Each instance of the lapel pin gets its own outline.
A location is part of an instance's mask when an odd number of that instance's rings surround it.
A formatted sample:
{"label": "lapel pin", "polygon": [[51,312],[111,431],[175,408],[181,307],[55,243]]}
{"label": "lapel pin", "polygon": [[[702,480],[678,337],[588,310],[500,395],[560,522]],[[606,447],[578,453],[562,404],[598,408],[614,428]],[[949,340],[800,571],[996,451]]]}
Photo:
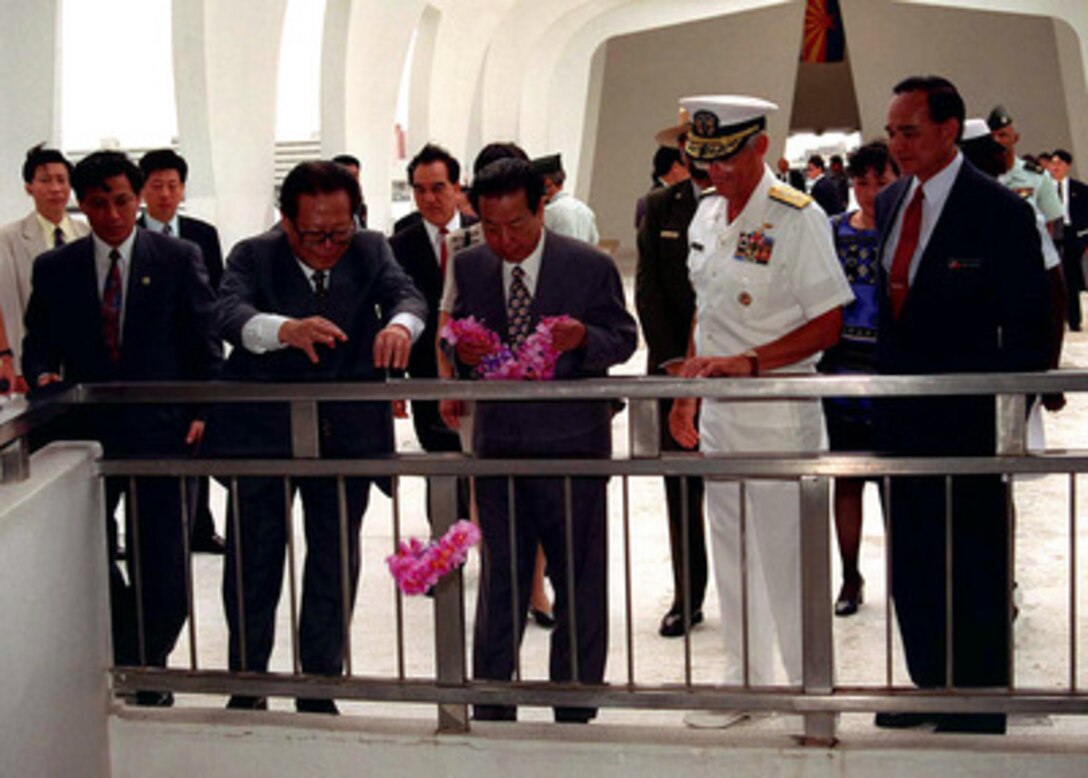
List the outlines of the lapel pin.
{"label": "lapel pin", "polygon": [[141,277],[141,284],[144,286],[150,286],[151,282],[151,278],[148,276],[145,276]]}

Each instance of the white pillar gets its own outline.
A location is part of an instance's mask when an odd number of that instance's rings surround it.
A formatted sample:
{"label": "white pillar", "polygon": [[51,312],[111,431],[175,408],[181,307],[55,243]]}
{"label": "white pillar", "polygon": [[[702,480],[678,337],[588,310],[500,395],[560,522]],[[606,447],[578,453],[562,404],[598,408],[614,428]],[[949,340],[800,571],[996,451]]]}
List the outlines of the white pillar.
{"label": "white pillar", "polygon": [[395,4],[373,0],[327,0],[322,68],[322,154],[328,156],[345,151],[359,157],[362,164],[362,185],[367,197],[369,226],[385,232],[389,223],[395,115],[401,74],[413,31],[425,6],[424,0],[399,0]]}
{"label": "white pillar", "polygon": [[240,239],[267,229],[274,219],[274,153],[277,86],[276,82],[285,0],[173,0],[174,58],[180,144],[192,167],[188,189],[191,210],[211,217],[219,229],[226,250]]}
{"label": "white pillar", "polygon": [[60,109],[59,94],[60,55],[59,34],[60,25],[59,0],[45,0],[37,2],[0,2],[0,29],[3,40],[0,51],[0,104],[3,108],[3,118],[0,122],[0,224],[24,216],[33,207],[24,190],[21,173],[26,150],[43,140],[53,147],[59,146]]}

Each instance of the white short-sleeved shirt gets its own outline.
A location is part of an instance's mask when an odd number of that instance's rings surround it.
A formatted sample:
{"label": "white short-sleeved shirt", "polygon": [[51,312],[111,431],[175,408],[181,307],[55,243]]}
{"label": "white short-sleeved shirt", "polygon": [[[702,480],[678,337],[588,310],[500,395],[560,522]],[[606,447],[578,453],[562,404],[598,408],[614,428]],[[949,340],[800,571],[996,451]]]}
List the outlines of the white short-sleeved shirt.
{"label": "white short-sleeved shirt", "polygon": [[581,240],[595,246],[600,239],[594,212],[588,206],[565,191],[558,191],[547,204],[544,212],[545,226],[554,232]]}
{"label": "white short-sleeved shirt", "polygon": [[1045,221],[1049,222],[1062,217],[1065,211],[1059,197],[1055,181],[1043,172],[1029,169],[1022,158],[1016,157],[1010,170],[1000,176],[998,180],[1030,203],[1038,212],[1042,213]]}
{"label": "white short-sleeved shirt", "polygon": [[[701,202],[689,228],[689,274],[696,293],[696,353],[702,355],[731,356],[773,342],[822,315],[853,300],[853,295],[835,252],[832,234],[826,215],[808,197],[780,184],[766,166],[763,176],[741,214],[731,223],[727,222],[727,199],[713,194]],[[813,372],[820,355],[816,353],[797,363],[782,368],[782,372]]]}

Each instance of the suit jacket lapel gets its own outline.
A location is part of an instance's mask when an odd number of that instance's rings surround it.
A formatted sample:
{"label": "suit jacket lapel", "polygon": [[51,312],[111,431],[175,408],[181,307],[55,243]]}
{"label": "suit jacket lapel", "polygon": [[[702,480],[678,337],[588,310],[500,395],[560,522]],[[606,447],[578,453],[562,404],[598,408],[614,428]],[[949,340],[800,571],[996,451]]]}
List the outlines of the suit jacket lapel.
{"label": "suit jacket lapel", "polygon": [[32,260],[52,247],[45,242],[43,233],[35,212],[31,212],[23,221],[22,232],[23,237],[26,242],[28,250],[28,258]]}
{"label": "suit jacket lapel", "polygon": [[88,328],[83,336],[86,340],[87,346],[95,356],[94,362],[105,366],[109,365],[104,336],[104,323],[102,315],[102,300],[96,271],[93,238],[86,237],[77,266],[80,278],[73,285],[73,290],[79,290],[75,294],[74,306],[78,309],[72,312],[71,321],[92,322],[93,326]]}
{"label": "suit jacket lapel", "polygon": [[164,280],[155,271],[155,256],[153,248],[143,232],[138,228],[133,243],[126,287],[124,291],[121,353],[123,360],[127,350],[126,345],[131,346],[137,336],[137,328],[147,326],[147,322],[155,319],[148,305],[152,289]]}
{"label": "suit jacket lapel", "polygon": [[[969,174],[966,159],[953,183],[938,219],[930,235],[919,263],[911,289],[920,283],[925,284],[947,254],[949,244],[955,229],[954,220],[966,210],[967,203],[961,202],[964,198],[965,179]],[[908,292],[907,304],[910,300],[910,292]]]}
{"label": "suit jacket lapel", "polygon": [[544,245],[535,288],[530,307],[530,314],[531,326],[535,327],[541,316],[558,309],[558,301],[554,300],[557,285],[553,276],[556,272],[555,263],[557,262],[554,241],[550,240],[550,236],[545,232]]}

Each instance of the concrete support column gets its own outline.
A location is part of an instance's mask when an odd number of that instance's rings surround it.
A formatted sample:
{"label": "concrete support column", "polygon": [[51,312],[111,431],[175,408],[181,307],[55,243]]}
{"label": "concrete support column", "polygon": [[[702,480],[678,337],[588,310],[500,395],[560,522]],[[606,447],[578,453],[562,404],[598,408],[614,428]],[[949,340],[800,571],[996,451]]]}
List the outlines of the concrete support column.
{"label": "concrete support column", "polygon": [[32,205],[23,188],[20,171],[28,148],[42,140],[53,146],[59,145],[60,109],[59,95],[60,29],[59,0],[43,0],[39,2],[0,2],[0,30],[4,30],[0,56],[0,106],[4,107],[4,117],[0,124],[0,224],[25,215]]}
{"label": "concrete support column", "polygon": [[322,123],[322,152],[325,157],[346,151],[360,158],[362,165],[362,183],[369,210],[368,220],[372,228],[385,231],[389,222],[394,136],[393,131],[401,74],[412,36],[426,5],[424,0],[399,0],[396,4],[375,0],[327,0],[322,65],[321,119]]}
{"label": "concrete support column", "polygon": [[207,215],[218,225],[226,250],[237,240],[268,228],[274,219],[274,154],[278,58],[286,0],[173,0],[174,59],[180,144],[190,163],[189,207],[196,213]]}

